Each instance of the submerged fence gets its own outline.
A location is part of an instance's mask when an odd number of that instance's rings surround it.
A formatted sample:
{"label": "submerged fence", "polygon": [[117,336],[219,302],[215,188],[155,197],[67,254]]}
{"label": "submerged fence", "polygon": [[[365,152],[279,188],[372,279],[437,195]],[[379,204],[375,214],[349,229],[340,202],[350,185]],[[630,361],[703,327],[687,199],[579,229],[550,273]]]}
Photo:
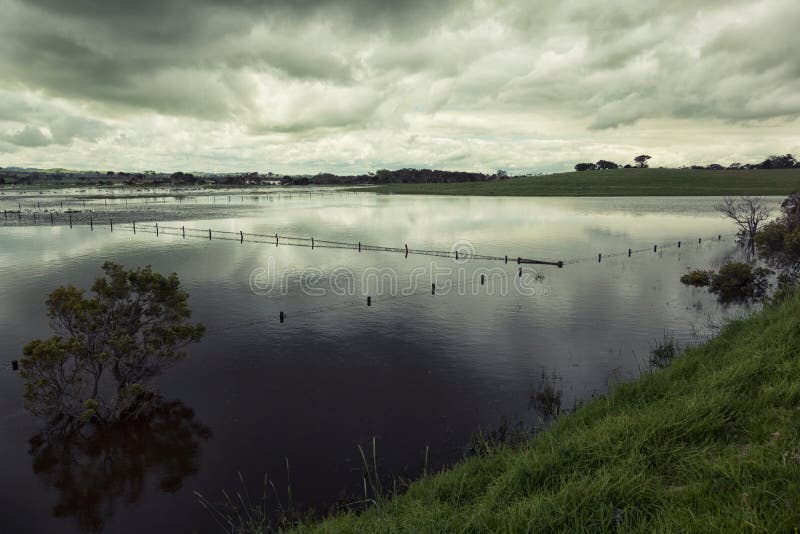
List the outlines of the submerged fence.
{"label": "submerged fence", "polygon": [[[3,221],[14,221],[36,226],[88,226],[92,231],[96,228],[103,229],[155,234],[207,240],[222,240],[273,245],[277,247],[284,246],[304,247],[312,249],[343,249],[361,252],[372,251],[408,255],[420,255],[446,258],[458,261],[479,261],[513,263],[520,265],[539,265],[561,267],[588,262],[601,262],[605,259],[622,257],[673,248],[679,249],[694,242],[694,239],[654,243],[652,247],[638,248],[580,257],[564,260],[525,258],[519,255],[494,255],[478,254],[469,250],[443,250],[412,248],[406,243],[403,247],[376,245],[359,242],[349,242],[319,239],[312,236],[292,236],[279,233],[269,234],[190,227],[161,225],[157,222],[138,223],[124,219],[115,223],[111,215],[97,217],[95,213],[72,211],[60,212],[26,213],[3,210]],[[696,237],[696,243],[719,242],[737,237],[738,233]]]}

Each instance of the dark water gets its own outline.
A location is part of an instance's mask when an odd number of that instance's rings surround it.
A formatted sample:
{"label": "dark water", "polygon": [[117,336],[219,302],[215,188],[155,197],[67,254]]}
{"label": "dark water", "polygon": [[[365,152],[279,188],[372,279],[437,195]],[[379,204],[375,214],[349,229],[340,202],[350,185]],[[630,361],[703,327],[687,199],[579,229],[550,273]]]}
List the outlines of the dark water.
{"label": "dark water", "polygon": [[[293,495],[300,506],[323,506],[358,491],[361,472],[357,446],[376,438],[379,470],[388,476],[415,476],[421,471],[427,446],[432,469],[460,458],[472,432],[507,419],[534,423],[542,415],[528,402],[543,373],[559,376],[565,408],[606,391],[610,382],[633,379],[643,366],[649,344],[668,331],[684,343],[702,341],[727,317],[747,310],[719,307],[706,290],[683,287],[677,279],[688,268],[714,268],[738,251],[732,241],[697,243],[697,237],[733,231],[713,210],[714,198],[533,199],[446,197],[389,197],[358,193],[288,193],[284,191],[229,203],[185,202],[148,205],[147,219],[221,230],[286,234],[365,243],[448,250],[455,244],[488,254],[559,260],[648,246],[683,238],[683,246],[557,268],[526,267],[520,279],[516,264],[459,262],[443,258],[200,240],[80,227],[5,227],[0,230],[0,468],[5,482],[0,490],[0,528],[5,532],[74,532],[101,526],[107,532],[214,532],[218,530],[192,493],[197,490],[215,500],[222,490],[241,490],[240,472],[250,493],[260,495],[265,473],[284,489],[289,459]],[[43,304],[49,291],[64,283],[89,287],[104,260],[178,273],[189,294],[194,318],[210,327],[202,343],[190,348],[188,358],[156,380],[165,403],[136,426],[44,446],[37,439],[44,423],[28,414],[22,405],[22,380],[9,366],[27,340],[49,335]],[[6,209],[16,209],[17,198],[7,193],[1,201]],[[96,211],[124,209],[121,205],[106,207],[95,200]],[[492,279],[485,287],[477,283],[479,272]],[[277,320],[280,310],[288,315],[284,325]],[[440,294],[430,295],[432,277]]]}

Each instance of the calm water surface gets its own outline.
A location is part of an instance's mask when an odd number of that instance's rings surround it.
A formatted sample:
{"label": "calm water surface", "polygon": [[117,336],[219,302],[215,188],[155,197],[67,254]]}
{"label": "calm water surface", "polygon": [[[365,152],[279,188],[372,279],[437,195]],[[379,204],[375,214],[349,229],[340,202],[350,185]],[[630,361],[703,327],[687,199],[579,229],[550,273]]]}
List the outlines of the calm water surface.
{"label": "calm water surface", "polygon": [[[713,211],[713,198],[642,198],[566,199],[384,196],[327,190],[300,193],[277,189],[230,202],[223,195],[140,205],[87,200],[99,219],[109,210],[119,219],[158,220],[161,224],[268,234],[277,233],[391,246],[448,250],[456,244],[485,254],[555,260],[592,256],[593,260],[557,268],[526,267],[521,279],[514,263],[457,262],[443,258],[192,239],[85,227],[13,226],[9,218],[0,229],[0,466],[4,481],[0,494],[0,524],[4,532],[73,532],[99,527],[108,532],[214,532],[218,530],[192,493],[197,490],[215,500],[222,490],[240,490],[239,472],[252,495],[261,493],[265,473],[284,488],[289,459],[293,495],[299,505],[320,507],[357,492],[361,473],[356,445],[377,438],[379,469],[388,476],[418,475],[428,446],[431,468],[458,460],[474,430],[498,425],[504,419],[534,423],[541,416],[529,400],[544,374],[557,376],[566,408],[606,391],[611,382],[635,378],[643,366],[649,344],[669,331],[685,343],[701,341],[729,316],[747,312],[739,308],[721,308],[706,291],[684,287],[677,280],[687,268],[713,268],[739,252],[732,241],[697,243],[697,237],[731,233],[733,229]],[[106,260],[180,274],[196,319],[210,327],[204,341],[189,349],[189,357],[157,379],[158,389],[169,403],[137,427],[80,446],[67,444],[43,454],[30,439],[42,431],[43,422],[26,413],[22,403],[22,380],[9,367],[28,340],[49,335],[44,302],[49,291],[65,283],[88,287]],[[625,251],[681,238],[682,246],[596,262],[596,253]],[[2,195],[3,209],[17,209],[17,202],[55,206],[63,192],[31,196]],[[440,294],[430,295],[431,279],[436,281]],[[479,272],[492,281],[480,287]],[[284,325],[277,320],[280,310],[288,315]]]}

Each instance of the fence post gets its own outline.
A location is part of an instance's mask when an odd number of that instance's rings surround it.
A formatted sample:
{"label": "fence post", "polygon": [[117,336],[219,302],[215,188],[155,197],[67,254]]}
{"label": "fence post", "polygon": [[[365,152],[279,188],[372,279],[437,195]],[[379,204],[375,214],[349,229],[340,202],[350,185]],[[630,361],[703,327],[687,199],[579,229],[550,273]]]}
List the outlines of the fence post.
{"label": "fence post", "polygon": [[159,229],[157,221],[155,224],[157,238],[159,235]]}
{"label": "fence post", "polygon": [[653,251],[656,252],[657,250],[657,245],[658,244],[654,245]]}
{"label": "fence post", "polygon": [[90,230],[93,231],[93,220],[91,216],[90,217]]}
{"label": "fence post", "polygon": [[69,225],[71,229],[72,227],[72,219],[71,214],[72,213],[68,214],[69,218]]}
{"label": "fence post", "polygon": [[36,214],[34,211],[33,215],[33,219],[35,225],[36,223]]}
{"label": "fence post", "polygon": [[240,244],[244,243],[243,242],[243,233],[244,232],[240,231]]}
{"label": "fence post", "polygon": [[698,243],[699,245],[702,241],[702,237],[700,238],[698,238]]}
{"label": "fence post", "polygon": [[436,288],[435,283],[432,283],[431,292],[432,295],[435,295],[435,290]]}
{"label": "fence post", "polygon": [[283,311],[280,311],[279,315],[279,319],[280,323],[284,323],[285,317],[285,315]]}
{"label": "fence post", "polygon": [[681,241],[678,241],[677,246],[677,248],[681,248]]}
{"label": "fence post", "polygon": [[113,219],[110,219],[110,231],[113,232]]}
{"label": "fence post", "polygon": [[209,240],[213,239],[212,238],[211,235],[212,237],[212,232],[210,228],[209,230]]}
{"label": "fence post", "polygon": [[182,225],[182,238],[186,239],[185,238],[185,226]]}
{"label": "fence post", "polygon": [[598,253],[598,263],[601,262],[602,257],[602,253]]}
{"label": "fence post", "polygon": [[359,242],[358,245],[358,252],[361,252],[361,242]]}
{"label": "fence post", "polygon": [[314,249],[315,245],[314,239],[312,235],[311,240],[311,246],[312,250]]}
{"label": "fence post", "polygon": [[633,250],[629,248],[628,251],[628,257],[631,257],[632,251]]}
{"label": "fence post", "polygon": [[278,245],[278,235],[276,232],[275,237],[275,244],[277,248]]}
{"label": "fence post", "polygon": [[480,279],[480,285],[483,286],[485,282],[485,275],[483,274],[481,274]]}
{"label": "fence post", "polygon": [[133,224],[133,233],[135,234],[136,232],[135,221],[131,224]]}
{"label": "fence post", "polygon": [[522,274],[522,267],[519,267],[518,276],[519,277],[521,278]]}
{"label": "fence post", "polygon": [[371,296],[367,296],[367,305],[368,307],[371,306]]}
{"label": "fence post", "polygon": [[51,211],[50,216],[51,222],[51,226],[55,225],[54,224],[53,214]]}

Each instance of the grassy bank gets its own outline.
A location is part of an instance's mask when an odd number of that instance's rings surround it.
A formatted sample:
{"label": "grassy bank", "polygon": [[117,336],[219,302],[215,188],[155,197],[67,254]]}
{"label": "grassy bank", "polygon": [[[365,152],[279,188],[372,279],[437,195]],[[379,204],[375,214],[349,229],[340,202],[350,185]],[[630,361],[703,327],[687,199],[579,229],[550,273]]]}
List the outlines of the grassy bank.
{"label": "grassy bank", "polygon": [[373,187],[365,190],[383,193],[404,194],[503,196],[697,196],[720,195],[786,195],[800,188],[800,169],[731,171],[725,170],[716,171],[671,169],[620,169],[603,171],[575,172],[517,178],[498,181],[443,184],[393,184]]}
{"label": "grassy bank", "polygon": [[800,525],[800,297],[794,296],[779,306],[728,325],[717,338],[680,356],[665,370],[646,375],[634,383],[619,385],[613,392],[560,419],[555,426],[519,448],[502,448],[486,456],[468,459],[453,468],[413,483],[407,492],[360,515],[344,514],[298,528],[305,532],[614,532],[794,532]]}

